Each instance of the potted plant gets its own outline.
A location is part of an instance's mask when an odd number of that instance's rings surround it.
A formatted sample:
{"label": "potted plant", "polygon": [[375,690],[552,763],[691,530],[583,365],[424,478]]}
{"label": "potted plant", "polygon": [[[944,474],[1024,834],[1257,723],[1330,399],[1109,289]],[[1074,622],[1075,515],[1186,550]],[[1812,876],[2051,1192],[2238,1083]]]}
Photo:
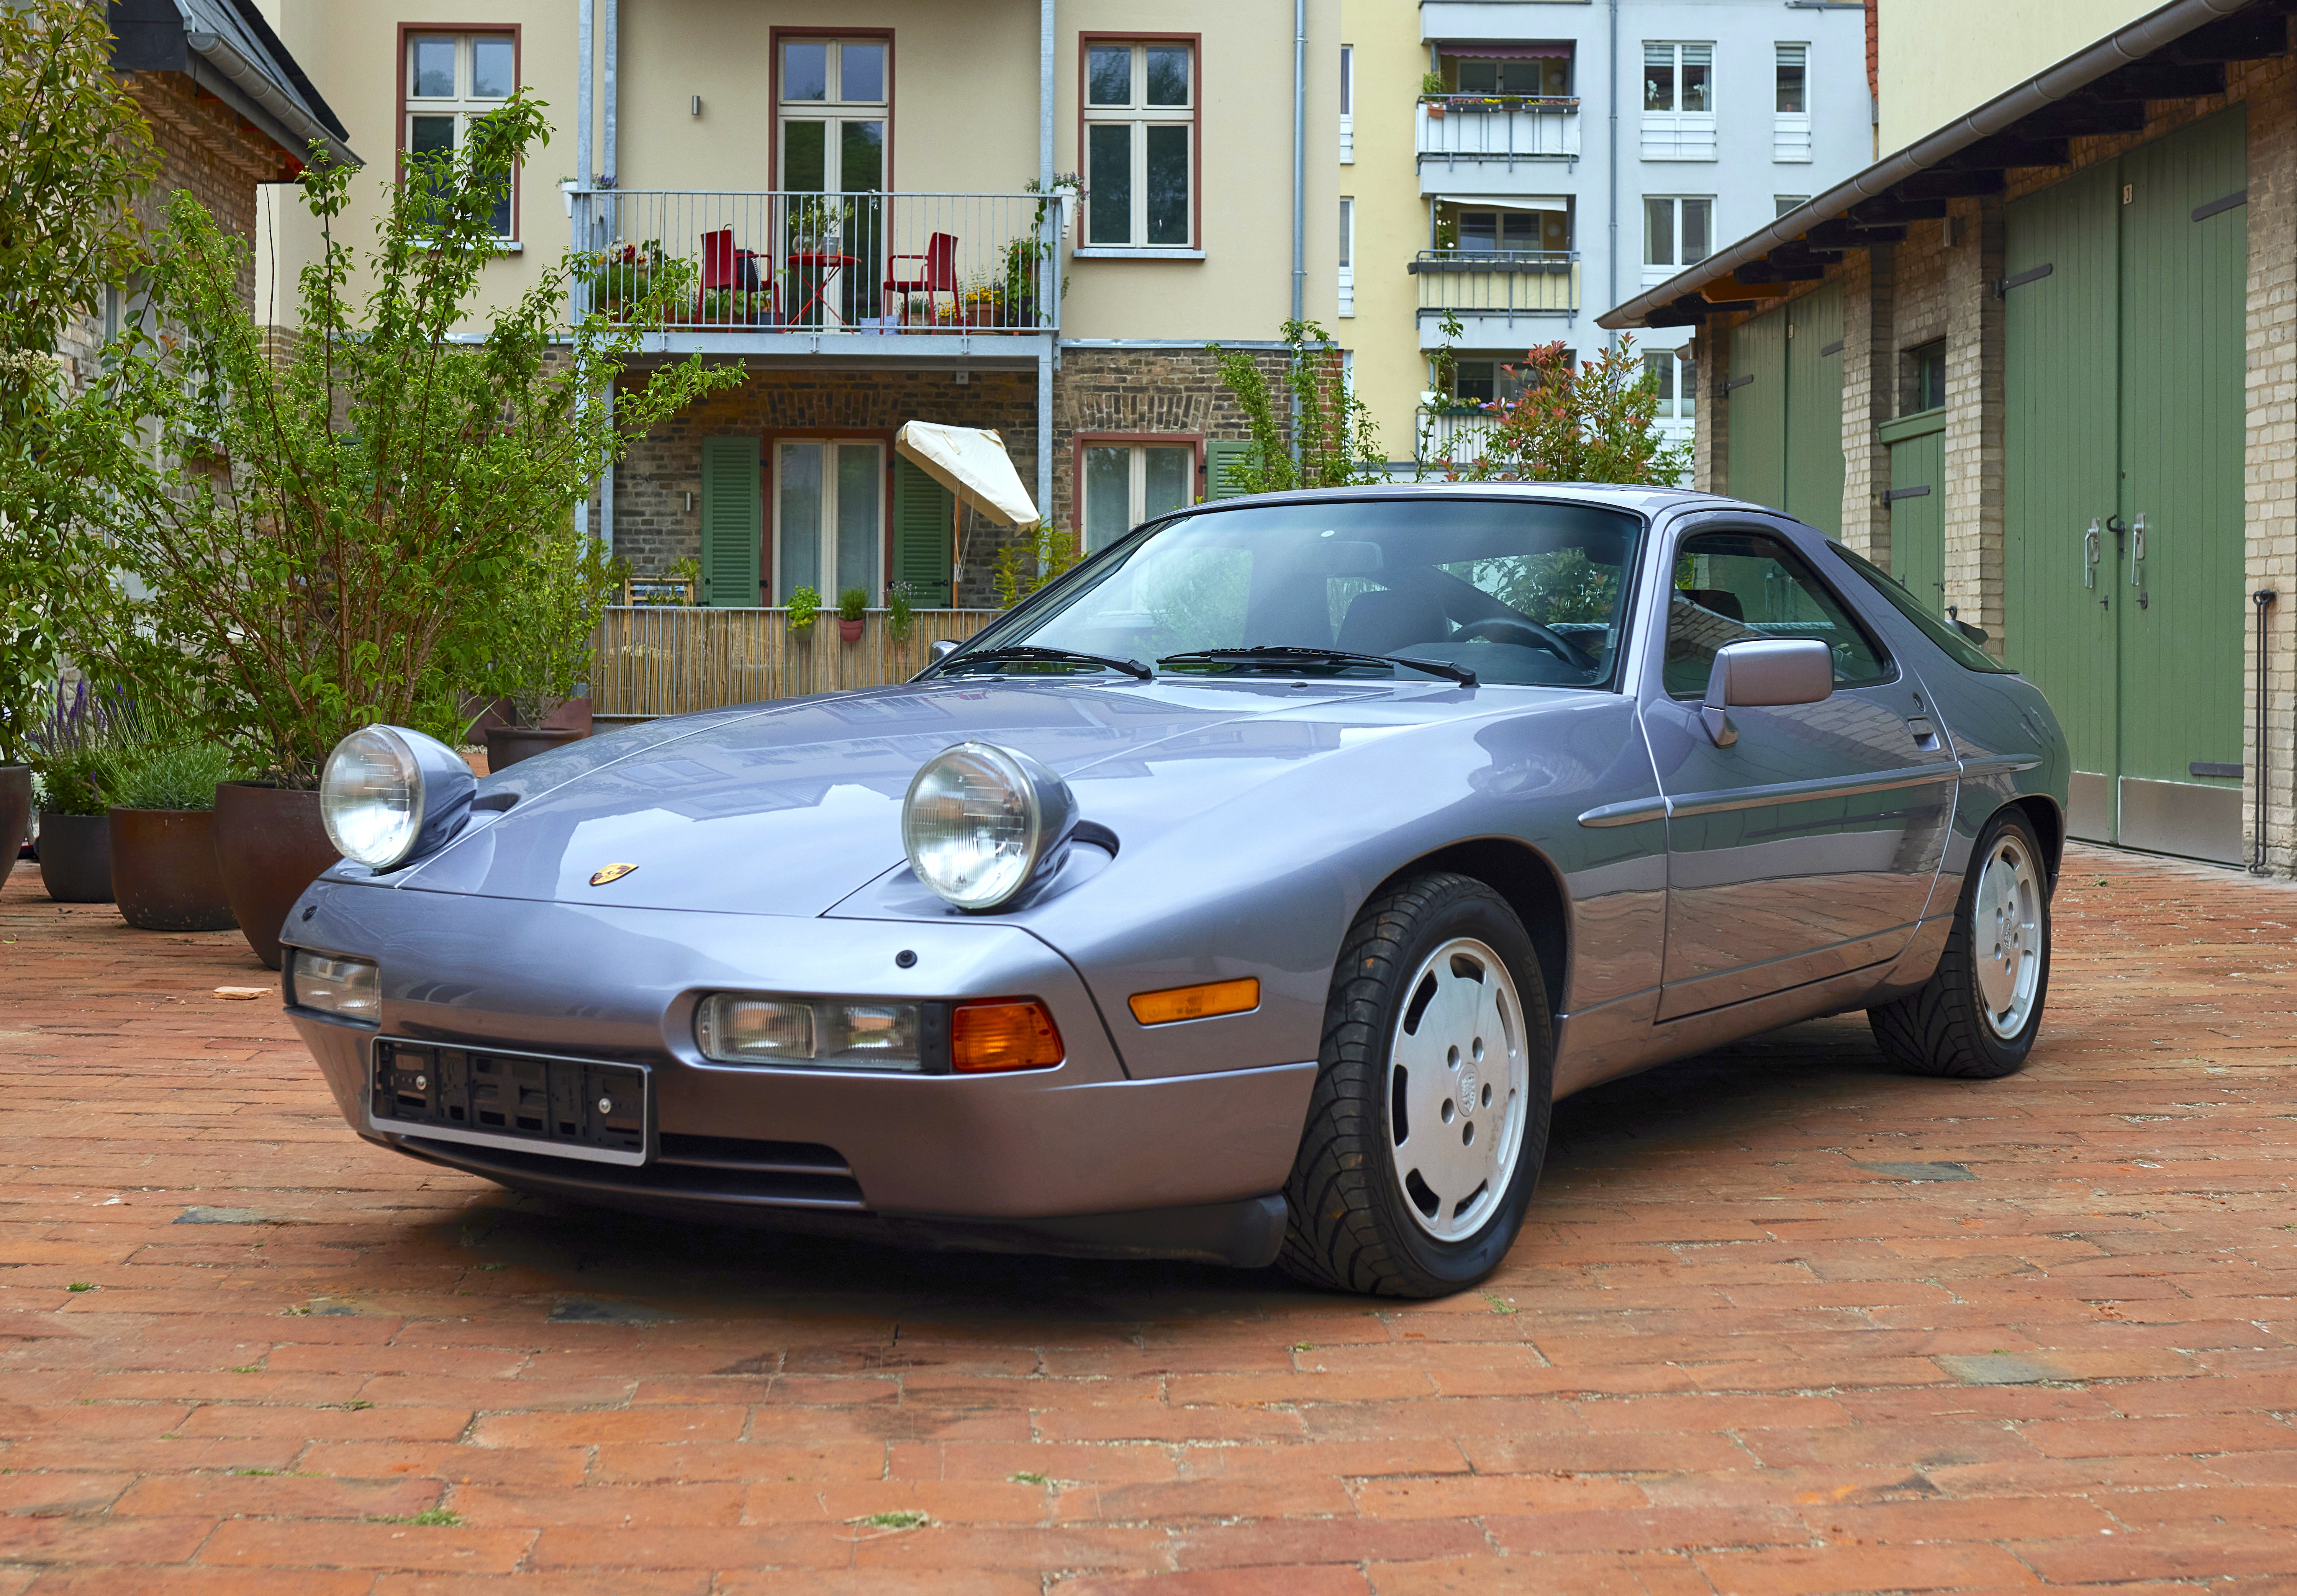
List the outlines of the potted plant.
{"label": "potted plant", "polygon": [[887,588],[886,633],[896,646],[907,646],[913,633],[915,622],[914,607],[907,582],[894,582]]}
{"label": "potted plant", "polygon": [[68,690],[60,682],[49,720],[32,733],[32,751],[44,794],[39,817],[39,861],[43,884],[54,901],[95,903],[113,901],[106,796],[97,785],[97,775],[109,757],[140,742],[131,702],[122,694],[92,694],[85,678]]}
{"label": "potted plant", "polygon": [[1436,96],[1441,96],[1447,91],[1441,72],[1431,70],[1423,74],[1420,89],[1423,98],[1428,100],[1427,113],[1430,119],[1441,119],[1445,114],[1445,104]]}
{"label": "potted plant", "polygon": [[217,855],[213,812],[218,787],[235,773],[229,751],[211,743],[173,743],[127,746],[111,752],[97,765],[92,779],[110,802],[107,816],[113,892],[123,919],[138,929],[177,932],[228,930],[237,926]]}
{"label": "potted plant", "polygon": [[787,629],[803,640],[810,638],[811,629],[820,611],[821,601],[819,593],[811,586],[801,586],[790,595],[787,605]]}
{"label": "potted plant", "polygon": [[858,644],[863,633],[869,595],[865,588],[856,586],[840,591],[838,605],[839,628],[842,641],[848,645]]}
{"label": "potted plant", "polygon": [[564,522],[554,522],[515,560],[490,640],[492,669],[485,680],[504,705],[508,722],[484,732],[490,773],[589,735],[589,705],[582,689],[592,665],[593,632],[622,583],[622,567],[605,554],[603,545]]}

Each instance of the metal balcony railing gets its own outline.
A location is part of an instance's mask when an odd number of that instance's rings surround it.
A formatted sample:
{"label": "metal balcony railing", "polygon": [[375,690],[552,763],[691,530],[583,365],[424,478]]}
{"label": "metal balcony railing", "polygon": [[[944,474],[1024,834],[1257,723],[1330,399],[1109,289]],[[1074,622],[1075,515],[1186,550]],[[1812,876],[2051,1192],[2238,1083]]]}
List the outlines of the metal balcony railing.
{"label": "metal balcony railing", "polygon": [[1058,329],[1059,202],[1041,194],[984,193],[615,191],[572,192],[575,238],[590,241],[573,287],[572,312],[622,317],[645,300],[660,303],[669,329],[894,334],[902,333],[1042,333]]}
{"label": "metal balcony railing", "polygon": [[1437,319],[1448,312],[1462,316],[1506,317],[1576,312],[1579,308],[1579,257],[1577,251],[1421,251],[1407,267],[1418,279],[1418,314],[1421,320]]}
{"label": "metal balcony railing", "polygon": [[1469,465],[1481,458],[1485,442],[1498,425],[1499,417],[1492,412],[1445,410],[1421,407],[1415,415],[1415,460],[1423,464],[1447,461],[1456,465]]}
{"label": "metal balcony railing", "polygon": [[1511,164],[1518,160],[1576,160],[1580,153],[1579,101],[1573,97],[1453,95],[1420,96],[1416,111],[1416,152],[1420,168],[1491,162]]}

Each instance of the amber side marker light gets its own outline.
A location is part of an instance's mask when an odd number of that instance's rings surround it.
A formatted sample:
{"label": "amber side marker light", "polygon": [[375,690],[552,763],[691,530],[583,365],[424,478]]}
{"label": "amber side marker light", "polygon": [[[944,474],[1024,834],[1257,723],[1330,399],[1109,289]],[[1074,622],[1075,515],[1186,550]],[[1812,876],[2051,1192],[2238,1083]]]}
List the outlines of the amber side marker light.
{"label": "amber side marker light", "polygon": [[1260,984],[1256,977],[1232,980],[1135,994],[1128,1001],[1136,1021],[1144,1026],[1252,1011],[1259,1006]]}
{"label": "amber side marker light", "polygon": [[1043,1003],[1029,999],[959,1003],[951,1014],[951,1067],[955,1073],[982,1073],[1049,1068],[1059,1065],[1065,1057],[1064,1045],[1053,1018]]}

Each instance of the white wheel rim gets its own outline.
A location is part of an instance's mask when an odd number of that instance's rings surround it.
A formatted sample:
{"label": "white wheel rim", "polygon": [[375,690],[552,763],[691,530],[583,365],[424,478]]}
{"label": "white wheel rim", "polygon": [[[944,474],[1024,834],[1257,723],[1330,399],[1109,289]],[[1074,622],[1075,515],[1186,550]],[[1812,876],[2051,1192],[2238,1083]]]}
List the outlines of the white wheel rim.
{"label": "white wheel rim", "polygon": [[1390,1049],[1388,1107],[1392,1168],[1405,1206],[1424,1232],[1454,1243],[1472,1238],[1493,1219],[1515,1172],[1522,1145],[1529,1074],[1521,1007],[1511,977],[1500,956],[1480,941],[1458,937],[1431,952],[1408,986]]}
{"label": "white wheel rim", "polygon": [[1973,900],[1971,928],[1978,984],[1989,1024],[1999,1038],[2013,1040],[2023,1032],[2032,1016],[2039,985],[2046,942],[2041,884],[2031,857],[2019,836],[2007,835],[1998,839],[1982,866]]}

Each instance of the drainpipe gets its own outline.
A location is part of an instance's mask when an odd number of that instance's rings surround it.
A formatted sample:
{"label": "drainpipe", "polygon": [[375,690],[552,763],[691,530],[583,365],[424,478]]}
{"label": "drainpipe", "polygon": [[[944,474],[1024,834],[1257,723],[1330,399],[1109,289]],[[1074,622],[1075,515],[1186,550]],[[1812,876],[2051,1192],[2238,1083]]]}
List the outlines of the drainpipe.
{"label": "drainpipe", "polygon": [[[1618,101],[1624,90],[1618,70],[1618,0],[1607,0],[1609,17],[1609,70],[1610,77],[1607,124],[1608,221],[1607,276],[1606,304],[1618,303],[1617,284],[1618,259]],[[1607,350],[1617,346],[1617,332],[1607,332]]]}
{"label": "drainpipe", "polygon": [[[1293,222],[1290,318],[1296,323],[1305,319],[1306,130],[1305,119],[1306,67],[1306,0],[1295,0],[1293,156]],[[1296,476],[1301,457],[1299,399],[1296,391],[1291,404],[1290,445]]]}
{"label": "drainpipe", "polygon": [[[1037,365],[1037,503],[1041,521],[1049,525],[1052,519],[1054,439],[1051,383],[1058,356],[1058,330],[1044,334]],[[1055,174],[1056,0],[1040,0],[1040,190],[1050,196]],[[1044,267],[1050,279],[1038,289],[1040,300],[1050,294],[1058,329],[1061,273],[1059,223],[1060,207],[1054,205],[1050,226],[1053,241],[1052,256]]]}
{"label": "drainpipe", "polygon": [[[581,251],[592,247],[592,141],[594,27],[595,0],[578,0],[578,110],[576,118],[577,173],[572,213],[572,247]],[[589,494],[572,511],[577,533],[588,536],[590,509]],[[570,321],[582,290],[570,284]],[[579,380],[575,392],[578,408],[584,403]]]}
{"label": "drainpipe", "polygon": [[[601,185],[611,190],[617,185],[617,86],[619,0],[604,0],[603,127]],[[604,465],[600,481],[599,538],[606,555],[611,557],[614,547],[615,469],[611,456]],[[614,394],[610,382],[603,397],[605,415],[610,424],[613,414]]]}

